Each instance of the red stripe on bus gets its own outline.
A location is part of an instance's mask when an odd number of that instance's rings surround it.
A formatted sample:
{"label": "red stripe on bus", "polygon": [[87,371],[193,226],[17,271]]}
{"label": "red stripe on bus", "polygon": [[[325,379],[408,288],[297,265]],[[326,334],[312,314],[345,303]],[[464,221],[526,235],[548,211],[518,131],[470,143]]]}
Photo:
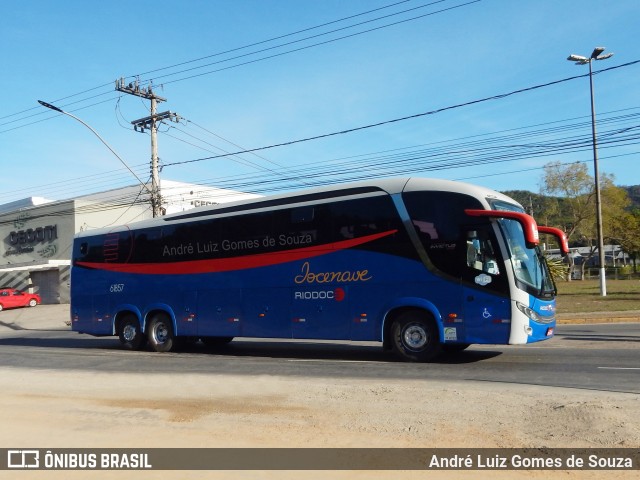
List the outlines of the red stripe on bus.
{"label": "red stripe on bus", "polygon": [[386,232],[333,243],[284,251],[219,259],[196,260],[179,262],[155,263],[116,263],[78,262],[74,265],[81,267],[125,273],[150,274],[192,274],[241,270],[274,265],[323,255],[350,248],[370,242],[396,233],[398,230],[391,230]]}

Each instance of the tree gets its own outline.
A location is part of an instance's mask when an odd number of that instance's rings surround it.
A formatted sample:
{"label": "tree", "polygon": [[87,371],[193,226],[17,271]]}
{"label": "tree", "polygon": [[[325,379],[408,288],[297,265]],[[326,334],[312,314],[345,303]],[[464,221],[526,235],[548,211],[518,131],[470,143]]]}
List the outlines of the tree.
{"label": "tree", "polygon": [[[542,192],[548,196],[560,197],[548,202],[541,218],[547,218],[549,224],[559,225],[565,232],[571,245],[590,246],[590,253],[582,264],[582,275],[584,279],[584,265],[597,251],[597,225],[594,178],[588,173],[588,168],[583,162],[564,165],[559,162],[553,162],[545,165]],[[603,222],[603,235],[606,243],[616,240],[621,243],[624,239],[629,248],[638,250],[633,241],[639,235],[633,214],[629,211],[630,203],[627,192],[623,189],[615,186],[611,175],[602,174],[600,179],[601,191],[601,206]],[[570,268],[573,268],[573,259],[569,257]]]}
{"label": "tree", "polygon": [[594,185],[593,178],[589,175],[586,164],[578,163],[564,165],[559,162],[553,162],[545,165],[542,192],[546,196],[557,197],[546,204],[543,216],[547,218],[552,222],[562,226],[569,240],[573,240],[588,220],[595,217],[595,210]]}
{"label": "tree", "polygon": [[637,273],[637,261],[640,256],[640,208],[635,208],[628,212],[620,222],[613,238],[614,241],[621,246],[623,251],[627,253],[632,260],[634,273]]}
{"label": "tree", "polygon": [[[547,225],[556,225],[564,230],[569,242],[574,241],[576,236],[580,237],[580,228],[594,212],[592,197],[592,188],[593,182],[588,173],[586,165],[579,163],[563,165],[559,162],[553,162],[545,165],[544,170],[542,193],[551,199],[546,205],[542,215]],[[574,257],[570,254],[567,259],[569,263],[569,273],[566,278],[571,282],[574,265]],[[583,269],[586,262],[582,263],[581,278],[585,278]]]}

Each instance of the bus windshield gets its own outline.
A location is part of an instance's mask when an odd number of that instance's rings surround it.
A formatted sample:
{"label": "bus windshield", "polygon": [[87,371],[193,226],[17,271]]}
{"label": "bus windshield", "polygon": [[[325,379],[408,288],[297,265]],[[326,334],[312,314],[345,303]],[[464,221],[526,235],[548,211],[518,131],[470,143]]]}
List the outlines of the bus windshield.
{"label": "bus windshield", "polygon": [[[527,247],[522,226],[518,221],[509,219],[498,219],[498,223],[507,245],[509,258],[512,265],[518,287],[539,298],[547,298],[555,296],[556,289],[546,263],[544,256],[538,247],[531,248]],[[491,202],[493,209],[525,213],[523,209],[508,203],[495,200]]]}

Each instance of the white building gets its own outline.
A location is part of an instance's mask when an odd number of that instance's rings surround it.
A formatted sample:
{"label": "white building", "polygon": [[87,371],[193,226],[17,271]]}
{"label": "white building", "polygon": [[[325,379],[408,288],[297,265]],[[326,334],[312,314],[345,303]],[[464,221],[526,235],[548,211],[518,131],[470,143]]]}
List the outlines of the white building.
{"label": "white building", "polygon": [[[151,218],[151,210],[148,193],[139,186],[133,186],[98,193],[67,200],[53,201],[38,196],[0,205],[0,287],[10,287],[41,294],[44,303],[68,303],[71,251],[74,234],[83,230],[120,225]],[[260,197],[258,195],[180,182],[161,180],[162,205],[164,213],[174,213],[202,206]]]}

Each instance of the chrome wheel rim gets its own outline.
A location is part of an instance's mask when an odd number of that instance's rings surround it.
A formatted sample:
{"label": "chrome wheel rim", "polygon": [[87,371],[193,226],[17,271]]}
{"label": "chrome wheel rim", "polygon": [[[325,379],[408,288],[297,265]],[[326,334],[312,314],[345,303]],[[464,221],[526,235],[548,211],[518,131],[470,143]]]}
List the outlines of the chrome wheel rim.
{"label": "chrome wheel rim", "polygon": [[127,341],[129,342],[134,340],[137,334],[137,330],[134,325],[128,324],[124,327],[123,332],[123,338]]}
{"label": "chrome wheel rim", "polygon": [[414,350],[419,350],[425,347],[428,342],[428,334],[426,330],[420,325],[413,324],[406,327],[403,332],[403,340],[405,344],[409,349]]}
{"label": "chrome wheel rim", "polygon": [[154,336],[156,340],[159,344],[165,343],[168,337],[168,330],[166,324],[163,322],[159,322],[154,328]]}

